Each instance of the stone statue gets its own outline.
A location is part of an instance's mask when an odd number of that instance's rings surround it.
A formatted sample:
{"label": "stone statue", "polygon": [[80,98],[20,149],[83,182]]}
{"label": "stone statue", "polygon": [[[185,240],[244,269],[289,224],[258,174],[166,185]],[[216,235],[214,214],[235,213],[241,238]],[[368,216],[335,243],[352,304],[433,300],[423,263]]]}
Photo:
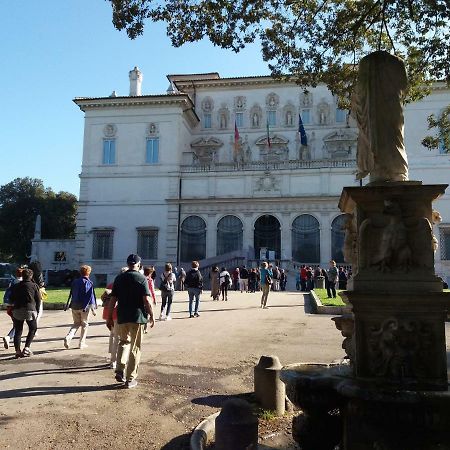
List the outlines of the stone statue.
{"label": "stone statue", "polygon": [[252,123],[253,127],[259,127],[259,115],[255,112],[253,115],[252,119]]}
{"label": "stone statue", "polygon": [[293,124],[293,118],[292,113],[289,109],[289,111],[287,111],[286,116],[286,125],[288,126],[292,126]]}
{"label": "stone statue", "polygon": [[403,181],[408,180],[408,166],[403,134],[404,122],[402,107],[402,97],[407,86],[407,77],[404,63],[401,59],[383,51],[378,51],[370,54],[362,59],[359,66],[358,82],[352,100],[352,112],[358,124],[359,131],[357,149],[357,162],[358,166],[357,179],[361,179],[370,174],[370,182],[395,181]]}

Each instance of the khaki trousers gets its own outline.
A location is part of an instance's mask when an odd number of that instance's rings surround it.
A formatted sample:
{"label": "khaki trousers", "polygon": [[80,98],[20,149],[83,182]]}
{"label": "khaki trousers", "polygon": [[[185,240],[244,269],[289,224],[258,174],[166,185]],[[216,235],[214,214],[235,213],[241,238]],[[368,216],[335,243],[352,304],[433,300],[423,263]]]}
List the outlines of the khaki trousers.
{"label": "khaki trousers", "polygon": [[126,371],[125,375],[126,381],[130,381],[136,378],[141,354],[141,347],[144,324],[132,323],[125,323],[123,324],[118,324],[119,344],[117,354],[117,363],[116,372],[124,372],[126,367]]}
{"label": "khaki trousers", "polygon": [[262,290],[261,305],[265,307],[267,303],[268,296],[270,289],[270,285],[265,283],[262,286]]}

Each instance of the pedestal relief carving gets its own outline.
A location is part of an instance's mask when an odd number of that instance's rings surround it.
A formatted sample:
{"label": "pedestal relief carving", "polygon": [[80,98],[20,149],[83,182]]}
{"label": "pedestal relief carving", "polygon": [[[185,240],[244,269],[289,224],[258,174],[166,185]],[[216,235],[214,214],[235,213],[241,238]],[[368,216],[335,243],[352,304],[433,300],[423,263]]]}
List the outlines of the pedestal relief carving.
{"label": "pedestal relief carving", "polygon": [[273,191],[279,192],[280,179],[268,171],[263,174],[263,176],[256,179],[255,184],[254,192],[261,192],[265,193]]}

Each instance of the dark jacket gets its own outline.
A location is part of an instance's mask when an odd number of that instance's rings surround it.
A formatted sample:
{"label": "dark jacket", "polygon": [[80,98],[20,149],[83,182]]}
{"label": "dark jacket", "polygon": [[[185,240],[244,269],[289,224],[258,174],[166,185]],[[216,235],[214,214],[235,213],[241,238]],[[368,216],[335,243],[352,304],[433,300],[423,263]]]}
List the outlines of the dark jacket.
{"label": "dark jacket", "polygon": [[203,278],[199,270],[193,268],[187,273],[185,281],[185,286],[188,288],[194,288],[203,289]]}
{"label": "dark jacket", "polygon": [[39,311],[41,299],[39,288],[33,281],[29,280],[30,281],[22,281],[17,284],[13,286],[10,299],[13,305],[14,309],[18,309],[25,308],[29,311]]}

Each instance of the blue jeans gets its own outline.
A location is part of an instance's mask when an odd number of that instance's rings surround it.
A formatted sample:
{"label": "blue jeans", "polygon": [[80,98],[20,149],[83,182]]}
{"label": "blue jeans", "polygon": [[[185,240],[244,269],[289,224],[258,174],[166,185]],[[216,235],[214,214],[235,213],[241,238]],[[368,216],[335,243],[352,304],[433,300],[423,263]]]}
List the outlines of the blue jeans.
{"label": "blue jeans", "polygon": [[201,289],[197,288],[188,288],[189,304],[189,314],[192,315],[192,307],[194,299],[195,297],[195,305],[194,314],[198,313],[200,298]]}

